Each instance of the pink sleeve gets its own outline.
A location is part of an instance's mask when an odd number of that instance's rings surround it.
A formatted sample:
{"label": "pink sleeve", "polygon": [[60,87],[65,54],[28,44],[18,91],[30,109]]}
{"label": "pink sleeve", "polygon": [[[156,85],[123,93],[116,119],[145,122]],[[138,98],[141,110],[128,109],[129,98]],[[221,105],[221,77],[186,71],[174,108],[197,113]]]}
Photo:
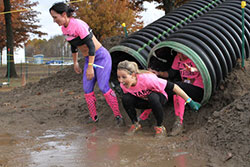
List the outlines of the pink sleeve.
{"label": "pink sleeve", "polygon": [[178,62],[180,62],[180,60],[178,59],[180,59],[178,54],[177,54],[174,59],[173,64],[172,62],[172,67],[171,68],[175,70],[179,70]]}
{"label": "pink sleeve", "polygon": [[76,33],[80,36],[81,39],[84,39],[88,34],[89,36],[89,26],[86,24],[88,23],[86,23],[82,21],[83,22],[78,22],[78,25],[76,29]]}

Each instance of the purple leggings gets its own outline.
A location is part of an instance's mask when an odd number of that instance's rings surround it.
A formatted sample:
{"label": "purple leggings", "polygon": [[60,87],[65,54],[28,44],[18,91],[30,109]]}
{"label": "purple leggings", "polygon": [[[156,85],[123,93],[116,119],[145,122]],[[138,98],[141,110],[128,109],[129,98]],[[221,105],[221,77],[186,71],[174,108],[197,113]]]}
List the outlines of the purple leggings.
{"label": "purple leggings", "polygon": [[83,89],[86,95],[87,94],[93,92],[96,81],[97,81],[99,88],[104,94],[109,90],[110,90],[109,82],[112,66],[112,62],[110,54],[106,48],[102,47],[96,51],[96,53],[94,63],[94,64],[99,65],[105,67],[103,68],[97,68],[99,67],[94,68],[94,78],[91,80],[87,80],[86,73],[88,65],[89,58],[87,57],[85,58],[85,62],[83,76]]}

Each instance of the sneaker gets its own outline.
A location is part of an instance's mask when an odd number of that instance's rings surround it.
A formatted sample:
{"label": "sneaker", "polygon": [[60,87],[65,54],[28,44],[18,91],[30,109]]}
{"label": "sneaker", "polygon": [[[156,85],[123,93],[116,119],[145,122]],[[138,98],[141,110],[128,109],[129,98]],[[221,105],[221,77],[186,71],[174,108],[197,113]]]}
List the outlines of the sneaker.
{"label": "sneaker", "polygon": [[125,124],[124,120],[121,116],[117,116],[115,117],[116,125],[120,126],[124,126]]}
{"label": "sneaker", "polygon": [[141,130],[141,126],[138,122],[136,123],[131,125],[130,129],[129,130],[126,134],[128,135],[132,135],[138,131],[140,128]]}
{"label": "sneaker", "polygon": [[95,119],[94,121],[90,116],[88,119],[87,124],[93,123],[97,123],[99,120],[96,114]]}
{"label": "sneaker", "polygon": [[164,137],[166,136],[166,128],[163,126],[155,126],[154,128],[156,132],[155,137],[161,137],[159,138]]}
{"label": "sneaker", "polygon": [[182,134],[183,130],[183,124],[181,124],[181,122],[180,117],[177,116],[174,124],[171,132],[169,135],[172,136],[176,136]]}

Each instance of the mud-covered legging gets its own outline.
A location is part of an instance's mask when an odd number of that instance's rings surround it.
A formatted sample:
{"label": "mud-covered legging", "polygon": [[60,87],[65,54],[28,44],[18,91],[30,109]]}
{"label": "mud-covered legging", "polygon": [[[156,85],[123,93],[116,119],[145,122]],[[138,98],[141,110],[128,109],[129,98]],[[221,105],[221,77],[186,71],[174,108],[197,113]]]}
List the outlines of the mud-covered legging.
{"label": "mud-covered legging", "polygon": [[151,108],[153,113],[155,117],[157,122],[157,126],[161,126],[163,121],[163,106],[167,101],[166,97],[162,94],[157,92],[151,92],[153,93],[149,94],[147,98],[149,100],[145,100],[141,98],[135,96],[129,93],[124,94],[122,98],[122,102],[125,109],[127,113],[133,124],[136,122],[138,122],[137,118],[136,109],[146,109]]}

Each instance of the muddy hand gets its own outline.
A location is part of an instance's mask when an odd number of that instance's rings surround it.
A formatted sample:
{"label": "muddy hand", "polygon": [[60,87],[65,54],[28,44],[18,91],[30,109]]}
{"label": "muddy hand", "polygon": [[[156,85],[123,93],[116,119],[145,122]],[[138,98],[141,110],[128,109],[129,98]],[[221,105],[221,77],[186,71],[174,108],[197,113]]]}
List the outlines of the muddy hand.
{"label": "muddy hand", "polygon": [[149,71],[157,75],[158,75],[158,72],[157,71],[150,68],[148,68],[148,72]]}
{"label": "muddy hand", "polygon": [[196,102],[193,100],[192,100],[188,103],[191,108],[192,109],[196,111],[198,111],[201,106],[201,104]]}
{"label": "muddy hand", "polygon": [[78,63],[77,63],[75,64],[74,65],[74,70],[77,74],[81,74],[82,73],[82,69],[80,68]]}

